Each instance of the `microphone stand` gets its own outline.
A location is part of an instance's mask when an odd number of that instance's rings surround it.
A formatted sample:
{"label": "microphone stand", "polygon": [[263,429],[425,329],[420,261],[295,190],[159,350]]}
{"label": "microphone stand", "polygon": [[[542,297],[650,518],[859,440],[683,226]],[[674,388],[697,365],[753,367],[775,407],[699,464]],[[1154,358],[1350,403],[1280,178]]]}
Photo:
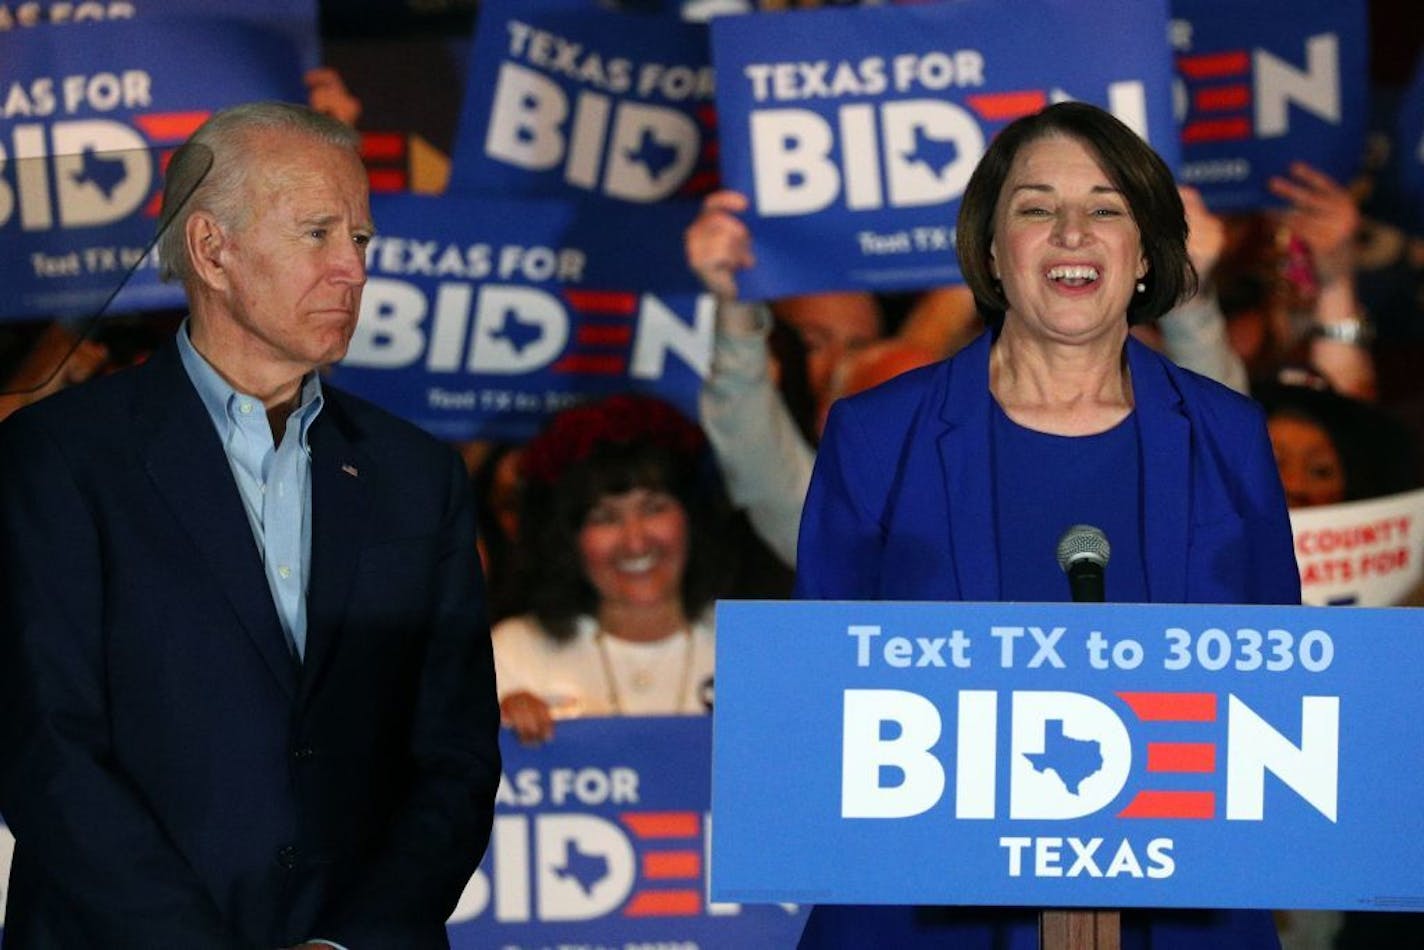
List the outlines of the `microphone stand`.
{"label": "microphone stand", "polygon": [[[1120,950],[1121,938],[1120,911],[1098,909],[1080,910],[1044,909],[1039,912],[1038,930],[1040,950]],[[1064,565],[1069,577],[1074,602],[1104,602],[1103,567],[1101,563],[1086,564]]]}

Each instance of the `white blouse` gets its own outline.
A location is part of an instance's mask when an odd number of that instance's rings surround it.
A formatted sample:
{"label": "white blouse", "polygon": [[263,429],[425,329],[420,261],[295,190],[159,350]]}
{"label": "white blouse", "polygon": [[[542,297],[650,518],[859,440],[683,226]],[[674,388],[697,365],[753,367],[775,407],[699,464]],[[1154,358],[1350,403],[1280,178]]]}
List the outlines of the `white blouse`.
{"label": "white blouse", "polygon": [[709,616],[693,622],[688,629],[654,642],[632,642],[601,633],[594,617],[580,616],[576,621],[574,638],[562,643],[551,638],[531,614],[503,620],[492,630],[498,699],[523,690],[534,694],[548,704],[556,720],[589,716],[703,714],[710,708],[714,654],[714,630]]}

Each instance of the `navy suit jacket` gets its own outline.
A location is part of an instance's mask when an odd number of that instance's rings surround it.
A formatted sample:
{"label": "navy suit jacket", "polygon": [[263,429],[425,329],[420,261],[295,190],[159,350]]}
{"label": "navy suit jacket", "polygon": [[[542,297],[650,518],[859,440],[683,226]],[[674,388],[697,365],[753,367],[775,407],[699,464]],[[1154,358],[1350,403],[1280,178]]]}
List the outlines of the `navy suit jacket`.
{"label": "navy suit jacket", "polygon": [[51,397],[0,425],[0,809],[16,837],[4,944],[20,948],[278,947],[320,936],[356,949],[447,947],[444,923],[487,845],[499,772],[498,715],[468,481],[455,453],[417,429],[330,387],[309,436],[313,507],[306,657],[299,663],[287,645],[242,503],[213,425],[170,343],[143,366]]}
{"label": "navy suit jacket", "polygon": [[[803,514],[798,545],[797,595],[817,599],[939,600],[992,602],[1001,599],[990,456],[989,332],[951,359],[908,373],[864,394],[835,403],[829,416]],[[1126,350],[1140,434],[1144,555],[1150,603],[1299,603],[1300,589],[1284,496],[1259,406],[1245,396],[1176,366],[1130,337]]]}

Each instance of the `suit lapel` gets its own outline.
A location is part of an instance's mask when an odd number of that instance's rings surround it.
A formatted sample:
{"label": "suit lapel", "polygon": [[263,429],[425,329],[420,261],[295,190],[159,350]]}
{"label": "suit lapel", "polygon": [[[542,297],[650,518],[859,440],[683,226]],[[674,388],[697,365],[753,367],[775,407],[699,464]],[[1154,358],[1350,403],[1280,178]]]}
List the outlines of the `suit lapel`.
{"label": "suit lapel", "polygon": [[359,448],[348,417],[341,410],[339,396],[326,387],[326,406],[310,432],[312,495],[312,544],[310,578],[307,595],[307,639],[303,674],[302,695],[308,695],[336,648],[361,550],[371,497],[370,486],[375,468]]}
{"label": "suit lapel", "polygon": [[153,355],[144,370],[150,379],[138,403],[139,420],[149,425],[142,451],[147,473],[196,548],[200,561],[213,575],[245,631],[286,693],[295,697],[298,667],[277,615],[253,533],[220,441],[204,406],[181,364],[175,344],[171,343]]}
{"label": "suit lapel", "polygon": [[1160,358],[1134,339],[1128,338],[1128,353],[1141,449],[1143,541],[1149,601],[1160,603],[1181,603],[1186,599],[1188,570],[1190,451],[1190,426],[1181,409],[1181,399]]}
{"label": "suit lapel", "polygon": [[948,530],[960,600],[983,602],[997,601],[1000,593],[989,421],[988,359],[993,336],[987,331],[957,355],[950,365],[945,401],[940,414],[948,428],[937,442],[943,468],[949,518]]}

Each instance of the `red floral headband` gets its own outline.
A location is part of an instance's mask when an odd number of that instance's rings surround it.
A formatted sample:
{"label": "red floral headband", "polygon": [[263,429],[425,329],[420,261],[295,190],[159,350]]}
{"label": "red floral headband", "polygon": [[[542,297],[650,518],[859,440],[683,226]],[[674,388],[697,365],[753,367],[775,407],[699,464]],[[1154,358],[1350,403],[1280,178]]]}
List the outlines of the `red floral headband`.
{"label": "red floral headband", "polygon": [[546,428],[525,447],[521,457],[521,464],[525,478],[554,484],[569,467],[588,458],[598,445],[607,443],[624,444],[644,442],[668,449],[676,455],[693,456],[701,450],[706,441],[702,431],[665,402],[650,397],[622,394],[566,409],[555,415]]}

